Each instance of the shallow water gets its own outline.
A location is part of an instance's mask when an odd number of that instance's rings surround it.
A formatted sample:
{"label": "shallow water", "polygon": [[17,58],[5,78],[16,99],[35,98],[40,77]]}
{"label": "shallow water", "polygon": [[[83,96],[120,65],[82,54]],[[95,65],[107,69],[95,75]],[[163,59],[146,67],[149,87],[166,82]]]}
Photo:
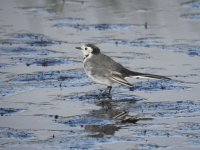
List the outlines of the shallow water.
{"label": "shallow water", "polygon": [[[185,0],[169,1],[150,0],[146,1],[132,0],[117,1],[79,0],[37,0],[33,1],[19,0],[0,1],[0,126],[0,149],[25,149],[100,149],[167,149],[185,149],[195,150],[200,149],[200,57],[200,0],[189,1]],[[164,81],[148,79],[129,78],[129,83],[134,83],[134,87],[130,88],[118,85],[113,86],[112,99],[98,96],[103,91],[105,87],[94,83],[86,76],[82,67],[82,54],[74,48],[88,42],[94,43],[100,47],[102,51],[131,70],[164,75],[173,79],[169,81]]]}

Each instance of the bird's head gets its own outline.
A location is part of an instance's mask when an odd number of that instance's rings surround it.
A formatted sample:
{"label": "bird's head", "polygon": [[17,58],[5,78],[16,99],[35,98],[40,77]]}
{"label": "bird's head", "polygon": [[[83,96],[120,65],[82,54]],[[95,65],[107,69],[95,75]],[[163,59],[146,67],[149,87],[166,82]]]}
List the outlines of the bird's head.
{"label": "bird's head", "polygon": [[76,49],[82,50],[84,57],[84,59],[88,57],[89,56],[96,55],[100,53],[100,49],[96,46],[92,44],[86,44],[80,47],[76,47]]}

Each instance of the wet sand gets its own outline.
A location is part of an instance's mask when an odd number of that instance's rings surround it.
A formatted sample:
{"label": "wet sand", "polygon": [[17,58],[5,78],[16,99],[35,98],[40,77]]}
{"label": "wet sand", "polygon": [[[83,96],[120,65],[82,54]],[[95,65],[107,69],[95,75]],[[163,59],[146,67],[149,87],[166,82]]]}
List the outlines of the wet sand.
{"label": "wet sand", "polygon": [[[115,150],[142,149],[152,150],[156,149],[177,150],[196,150],[200,149],[200,41],[200,0],[189,1],[185,0],[169,1],[150,0],[146,1],[133,0],[115,1],[111,0],[105,1],[91,0],[87,1],[83,0],[37,0],[33,1],[19,0],[0,1],[0,126],[0,149],[4,150],[18,149],[22,150],[57,149],[111,149]],[[129,82],[134,84],[133,88],[115,85],[112,92],[112,99],[101,97],[99,100],[98,95],[105,87],[94,83],[86,76],[82,67],[82,54],[74,48],[88,42],[95,43],[105,53],[131,70],[164,75],[170,77],[171,81],[165,81],[149,79],[138,79],[128,78]]]}

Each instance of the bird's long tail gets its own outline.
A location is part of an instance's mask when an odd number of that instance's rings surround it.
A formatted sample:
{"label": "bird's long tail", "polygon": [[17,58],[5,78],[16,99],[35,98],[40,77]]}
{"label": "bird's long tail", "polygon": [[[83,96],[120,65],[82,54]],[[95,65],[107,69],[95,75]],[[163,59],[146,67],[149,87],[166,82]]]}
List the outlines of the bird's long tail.
{"label": "bird's long tail", "polygon": [[165,76],[152,74],[144,73],[136,72],[128,70],[127,73],[128,76],[139,76],[153,78],[164,80],[171,80],[171,79]]}

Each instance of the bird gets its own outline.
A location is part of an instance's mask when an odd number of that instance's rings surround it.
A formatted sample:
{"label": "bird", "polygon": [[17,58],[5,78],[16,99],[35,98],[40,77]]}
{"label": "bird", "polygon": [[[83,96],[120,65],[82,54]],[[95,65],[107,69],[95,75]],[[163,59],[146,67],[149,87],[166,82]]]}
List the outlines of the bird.
{"label": "bird", "polygon": [[107,96],[110,97],[110,95],[112,88],[113,84],[117,83],[123,85],[130,87],[134,86],[124,78],[133,76],[134,77],[139,77],[137,76],[144,77],[153,78],[163,80],[171,80],[171,79],[165,76],[138,72],[129,70],[119,63],[114,60],[110,57],[106,55],[101,52],[100,48],[90,43],[86,43],[88,44],[85,44],[80,47],[75,47],[76,49],[81,50],[82,50],[83,56],[83,66],[86,74],[95,82],[99,84],[102,84],[107,86],[106,90],[104,92],[108,91]]}

